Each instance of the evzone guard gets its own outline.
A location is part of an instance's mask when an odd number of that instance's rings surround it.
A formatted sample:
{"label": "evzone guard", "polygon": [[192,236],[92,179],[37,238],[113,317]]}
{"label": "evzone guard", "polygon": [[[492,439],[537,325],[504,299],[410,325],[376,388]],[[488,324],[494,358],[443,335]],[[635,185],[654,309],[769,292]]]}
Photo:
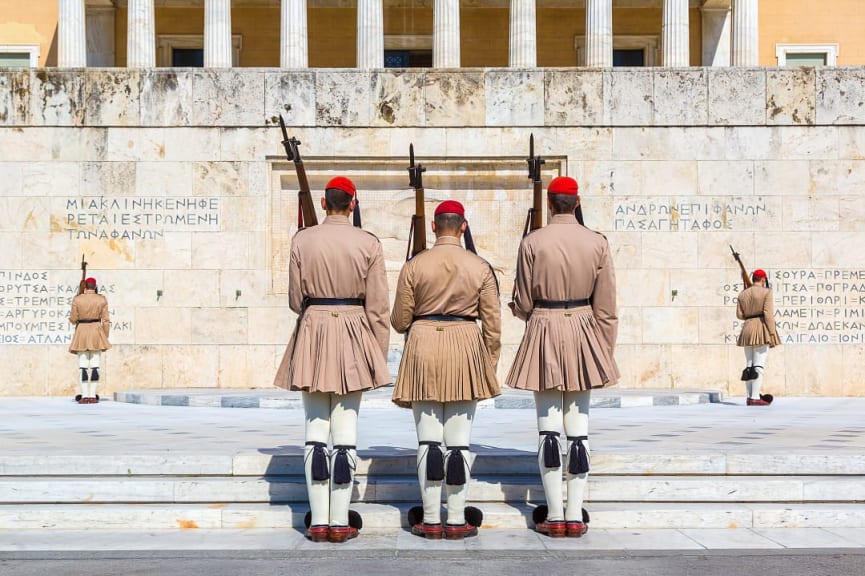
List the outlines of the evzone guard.
{"label": "evzone guard", "polygon": [[[90,404],[99,402],[97,391],[100,374],[102,353],[111,348],[108,338],[110,330],[109,306],[106,297],[98,293],[97,282],[93,276],[81,279],[78,294],[72,300],[69,322],[76,326],[68,351],[77,355],[80,373],[80,393],[75,398],[79,404]],[[86,263],[82,259],[82,276],[86,275]]]}
{"label": "evzone guard", "polygon": [[[615,385],[620,377],[613,355],[617,336],[616,291],[614,270],[608,242],[604,236],[583,226],[577,217],[581,215],[577,181],[561,175],[549,183],[546,205],[552,215],[549,225],[527,234],[519,246],[512,313],[527,322],[525,332],[506,382],[507,387],[533,391],[538,425],[538,461],[547,504],[534,510],[535,531],[553,537],[580,537],[587,531],[588,515],[582,507],[590,462],[588,423],[591,390]],[[562,459],[561,429],[565,433],[566,457]],[[567,498],[565,508],[562,479],[564,470]]]}
{"label": "evzone guard", "polygon": [[[392,398],[396,405],[413,409],[418,442],[417,469],[423,506],[410,509],[408,521],[413,534],[429,539],[460,539],[477,535],[482,519],[481,510],[465,506],[472,459],[469,449],[472,423],[478,401],[500,395],[495,371],[500,351],[501,320],[498,287],[493,270],[487,262],[462,246],[460,240],[467,230],[464,207],[458,202],[447,199],[436,208],[432,228],[437,240],[432,248],[419,252],[405,264],[399,276],[391,320],[394,330],[407,336]],[[447,517],[444,526],[441,520],[441,503],[443,482],[447,498]]]}

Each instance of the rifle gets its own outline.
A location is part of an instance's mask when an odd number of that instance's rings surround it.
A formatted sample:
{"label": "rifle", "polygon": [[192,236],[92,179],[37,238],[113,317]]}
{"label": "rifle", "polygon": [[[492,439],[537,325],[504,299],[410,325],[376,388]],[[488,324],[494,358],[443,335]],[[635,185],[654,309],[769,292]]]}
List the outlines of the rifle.
{"label": "rifle", "polygon": [[530,134],[530,153],[528,158],[527,158],[529,177],[533,184],[533,202],[532,206],[528,211],[524,228],[523,236],[526,236],[529,232],[543,227],[542,214],[543,186],[541,176],[541,165],[545,163],[545,160],[539,156],[534,156],[534,143],[533,134]]}
{"label": "rifle", "polygon": [[306,227],[310,227],[318,224],[316,212],[312,202],[312,198],[309,184],[301,156],[298,147],[301,143],[297,138],[293,137],[289,139],[284,121],[280,113],[279,122],[283,137],[282,143],[285,148],[287,160],[294,162],[299,185],[298,198],[299,202],[298,217],[298,229]]}
{"label": "rifle", "polygon": [[740,257],[740,254],[734,250],[731,244],[730,247],[733,256],[739,266],[742,280],[745,287],[748,288],[752,286],[752,282]]}
{"label": "rifle", "polygon": [[78,294],[80,295],[85,292],[86,285],[85,281],[86,277],[86,273],[87,263],[84,258],[84,254],[82,254],[81,266],[82,274],[79,286]]}
{"label": "rifle", "polygon": [[413,144],[410,144],[410,164],[408,168],[410,184],[415,190],[415,212],[412,217],[409,235],[406,257],[406,262],[422,251],[426,249],[426,236],[424,202],[424,189],[422,181],[422,173],[427,169],[420,164],[415,165]]}

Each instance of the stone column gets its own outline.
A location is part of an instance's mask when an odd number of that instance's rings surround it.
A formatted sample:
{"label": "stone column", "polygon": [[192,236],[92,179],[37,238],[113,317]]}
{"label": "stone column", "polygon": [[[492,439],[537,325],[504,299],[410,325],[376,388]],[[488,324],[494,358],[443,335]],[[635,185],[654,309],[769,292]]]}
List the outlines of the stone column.
{"label": "stone column", "polygon": [[586,67],[611,67],[613,62],[612,9],[612,0],[586,0]]}
{"label": "stone column", "polygon": [[460,44],[460,11],[459,0],[435,0],[434,9],[433,50],[433,68],[459,68],[461,63]]}
{"label": "stone column", "polygon": [[685,67],[690,65],[689,54],[689,0],[664,0],[663,7],[662,38],[662,65],[668,67]]}
{"label": "stone column", "polygon": [[58,66],[62,68],[82,67],[86,66],[85,0],[59,0],[58,7]]}
{"label": "stone column", "polygon": [[732,7],[732,66],[758,66],[759,54],[758,0],[733,0]]}
{"label": "stone column", "polygon": [[537,63],[536,16],[536,7],[535,0],[510,0],[509,25],[509,66],[517,68],[536,67]]}
{"label": "stone column", "polygon": [[307,0],[281,0],[280,66],[284,68],[308,68]]}
{"label": "stone column", "polygon": [[384,68],[383,21],[383,0],[358,0],[357,5],[357,67],[361,69]]}
{"label": "stone column", "polygon": [[232,67],[231,5],[231,0],[205,0],[204,52],[204,67],[227,68]]}
{"label": "stone column", "polygon": [[127,16],[127,68],[141,68],[154,67],[156,62],[154,0],[129,0]]}

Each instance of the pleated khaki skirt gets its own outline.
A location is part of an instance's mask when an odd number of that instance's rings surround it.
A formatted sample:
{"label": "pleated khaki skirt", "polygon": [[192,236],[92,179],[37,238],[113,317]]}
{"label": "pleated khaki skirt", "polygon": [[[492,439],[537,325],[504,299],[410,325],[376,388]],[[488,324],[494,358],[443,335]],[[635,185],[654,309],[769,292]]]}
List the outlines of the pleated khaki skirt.
{"label": "pleated khaki skirt", "polygon": [[587,306],[575,309],[554,309],[538,308],[534,309],[527,324],[525,333],[506,381],[508,387],[533,391],[555,390],[568,391],[579,391],[616,385],[620,375],[614,359],[609,352],[591,308]]}
{"label": "pleated khaki skirt", "polygon": [[412,324],[407,339],[395,384],[392,400],[397,406],[408,408],[415,401],[448,402],[486,399],[498,396],[500,391],[492,361],[483,342],[480,329],[475,322],[418,320]]}
{"label": "pleated khaki skirt", "polygon": [[737,346],[741,347],[752,346],[762,346],[767,345],[771,348],[781,344],[780,337],[771,333],[762,318],[750,318],[744,322],[739,336],[737,340]]}
{"label": "pleated khaki skirt", "polygon": [[384,357],[373,335],[363,308],[359,306],[311,306],[305,310],[287,347],[274,380],[275,386],[294,391],[325,392],[341,395],[353,392],[373,389],[390,383],[391,379]]}

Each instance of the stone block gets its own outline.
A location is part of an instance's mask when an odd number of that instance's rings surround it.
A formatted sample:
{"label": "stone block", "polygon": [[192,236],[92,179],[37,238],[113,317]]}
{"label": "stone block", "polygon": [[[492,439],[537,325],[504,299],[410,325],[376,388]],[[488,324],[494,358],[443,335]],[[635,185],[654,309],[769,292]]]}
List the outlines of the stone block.
{"label": "stone block", "polygon": [[315,125],[322,127],[336,126],[345,127],[357,127],[370,125],[371,99],[370,71],[359,70],[332,70],[316,72],[315,79],[316,108]]}
{"label": "stone block", "polygon": [[[240,128],[222,128],[219,151],[220,158],[236,161],[259,161],[267,157],[274,157],[285,158],[285,150],[281,143],[282,138],[280,130],[272,127],[262,128]],[[299,149],[303,158],[310,153],[309,147],[310,142],[302,137],[300,139],[303,146]],[[289,137],[297,136],[296,131],[289,129]]]}
{"label": "stone block", "polygon": [[[651,388],[666,389],[671,387],[670,377],[669,350],[668,346],[658,345],[653,342],[648,342],[643,335],[640,345],[617,345],[615,352],[615,358],[622,376],[618,385],[623,388],[637,388],[642,389]],[[642,322],[646,321],[644,316]]]}
{"label": "stone block", "polygon": [[287,127],[304,126],[314,126],[316,117],[316,104],[315,73],[311,71],[281,71],[264,73],[265,124],[278,126],[278,115],[282,115]]}
{"label": "stone block", "polygon": [[671,233],[645,234],[642,240],[642,262],[644,267],[648,269],[691,269],[698,268],[698,247],[689,234]]}
{"label": "stone block", "polygon": [[[859,396],[862,394],[861,385],[861,376],[865,371],[865,346],[843,346],[842,353],[843,364],[842,373],[841,392],[843,396]],[[863,473],[859,467],[854,467],[854,473]]]}
{"label": "stone block", "polygon": [[708,88],[707,75],[707,69],[699,68],[653,68],[653,115],[652,124],[658,126],[705,126],[707,122],[707,92]]}
{"label": "stone block", "polygon": [[830,231],[812,235],[812,266],[816,267],[837,268],[860,268],[865,267],[865,254],[855,248],[865,241],[865,234],[861,231],[848,231],[834,232]]}
{"label": "stone block", "polygon": [[793,232],[804,231],[829,231],[840,230],[840,212],[839,199],[835,197],[814,197],[805,198],[795,197],[785,199],[782,209],[784,230]]}
{"label": "stone block", "polygon": [[[733,326],[735,319],[735,304],[732,300],[739,290],[735,290],[732,294],[727,294],[731,301],[724,301],[724,305],[707,306],[699,309],[699,343],[705,345],[715,345],[722,342],[726,342],[728,347],[734,343],[735,339],[731,342],[727,339],[738,335],[733,333]],[[721,380],[716,387],[726,390],[726,386]],[[730,370],[724,370],[723,374],[728,375]]]}
{"label": "stone block", "polygon": [[371,73],[371,108],[370,125],[386,127],[424,126],[424,74],[413,71],[392,71],[388,70]]}
{"label": "stone block", "polygon": [[831,195],[846,196],[858,196],[865,187],[865,161],[859,160],[843,160],[833,161],[813,161],[809,163],[810,171],[810,182],[809,193],[822,198]]}
{"label": "stone block", "polygon": [[155,161],[162,160],[165,156],[165,133],[161,129],[151,128],[134,128],[113,127],[105,129],[105,142],[104,157],[100,160],[115,161]]}
{"label": "stone block", "polygon": [[134,389],[163,388],[163,351],[160,345],[149,345],[115,346],[110,352],[110,364],[112,380],[116,389]]}
{"label": "stone block", "polygon": [[195,126],[263,126],[265,121],[264,99],[264,73],[258,70],[226,69],[214,70],[196,69],[192,74],[192,109],[189,124]]}
{"label": "stone block", "polygon": [[618,302],[617,311],[619,322],[617,336],[617,345],[638,344],[642,343],[642,312],[641,308],[630,301],[621,296],[622,287],[625,285],[622,281],[623,270],[617,273]]}
{"label": "stone block", "polygon": [[218,369],[218,347],[214,345],[181,345],[166,348],[164,355],[163,379],[165,388],[211,388],[216,386]]}
{"label": "stone block", "polygon": [[81,69],[59,69],[43,68],[31,70],[30,87],[30,99],[31,123],[36,126],[82,126],[84,122],[85,107],[80,104],[84,102],[85,88],[85,75]]}
{"label": "stone block", "polygon": [[579,69],[544,69],[545,97],[544,124],[548,126],[587,126],[600,125],[604,118],[604,72],[600,70]]}
{"label": "stone block", "polygon": [[721,197],[726,196],[747,196],[755,193],[755,172],[754,161],[710,161],[697,163],[698,177],[698,183],[697,190],[699,194]]}
{"label": "stone block", "polygon": [[200,232],[192,236],[191,245],[191,257],[195,266],[207,269],[240,269],[245,270],[250,268],[249,261],[249,232],[222,232],[204,233]]}
{"label": "stone block", "polygon": [[613,126],[652,126],[654,107],[654,94],[653,85],[654,75],[651,69],[610,69],[604,71],[603,86],[604,108],[603,124]]}
{"label": "stone block", "polygon": [[719,67],[717,68],[708,68],[708,121],[709,125],[723,125],[763,126],[766,122],[766,91],[767,81],[765,69],[733,68]]}
{"label": "stone block", "polygon": [[[164,136],[164,155],[157,160],[165,160],[175,162],[216,161],[222,158],[222,134],[232,130],[209,127],[167,127],[159,130]],[[232,160],[238,160],[238,158],[226,156]]]}
{"label": "stone block", "polygon": [[724,158],[731,160],[753,161],[770,160],[790,160],[778,155],[777,151],[780,146],[780,134],[773,128],[736,126],[725,128],[726,139],[722,143],[725,148]]}
{"label": "stone block", "polygon": [[135,162],[136,169],[133,180],[125,183],[135,195],[145,197],[184,197],[192,194],[192,172],[193,164],[189,162],[179,162],[168,161],[164,162]]}
{"label": "stone block", "polygon": [[729,375],[727,369],[727,357],[729,345],[711,345],[702,341],[702,323],[701,326],[701,343],[697,344],[672,345],[670,349],[671,359],[671,379],[673,388],[691,389],[701,387],[724,388],[729,381]]}
{"label": "stone block", "polygon": [[[796,376],[786,378],[786,388],[783,393],[792,396],[842,396],[843,384],[842,345],[812,344],[807,346],[799,346],[791,345],[790,349],[795,352],[785,354],[783,367],[774,363],[772,357],[775,350],[770,351],[768,362],[773,367],[766,370],[783,371],[787,374]],[[815,336],[820,334],[812,332]]]}
{"label": "stone block", "polygon": [[[719,298],[719,289],[736,277],[731,270],[722,268],[709,268],[704,266],[697,265],[692,269],[674,269],[669,271],[668,288],[665,295],[662,304],[677,306],[697,306],[702,307],[715,306],[722,302]],[[726,245],[727,251],[727,259],[732,261],[729,249]],[[697,274],[693,273],[695,268],[701,271]],[[657,270],[650,271],[657,274]],[[672,296],[674,290],[676,295]]]}
{"label": "stone block", "polygon": [[645,307],[643,311],[643,344],[684,344],[697,342],[699,337],[699,309],[695,307],[657,307],[651,308]]}
{"label": "stone block", "polygon": [[770,69],[766,71],[766,124],[771,125],[814,125],[816,121],[816,72],[814,68],[803,67],[799,68],[790,68]]}
{"label": "stone block", "polygon": [[[807,504],[802,506],[790,505],[785,506],[781,509],[758,506],[754,505],[754,528],[824,528],[832,526],[865,528],[865,515],[860,507],[852,508],[848,506],[834,505]],[[808,543],[803,543],[802,547],[814,547],[813,539]],[[840,546],[837,542],[832,546]]]}
{"label": "stone block", "polygon": [[85,74],[84,97],[85,112],[84,117],[84,124],[90,126],[140,126],[140,96],[141,92],[140,77],[140,71],[133,69],[87,69]]}
{"label": "stone block", "polygon": [[163,69],[156,68],[140,70],[140,118],[143,126],[162,126],[167,127],[190,126],[195,105],[193,101],[193,71],[189,69]]}
{"label": "stone block", "polygon": [[456,71],[429,72],[425,74],[425,84],[424,91],[425,99],[424,112],[427,127],[444,126],[484,126],[486,116],[485,105],[485,81],[483,72],[470,70],[456,72]]}
{"label": "stone block", "polygon": [[656,477],[648,479],[621,477],[595,477],[588,487],[590,501],[631,501],[674,502],[688,501],[711,502],[759,502],[784,501],[802,501],[802,481],[798,479],[762,479],[758,482],[748,477],[715,478]]}
{"label": "stone block", "polygon": [[862,124],[865,120],[865,72],[862,68],[846,67],[821,67],[816,70],[816,123],[820,125],[835,124]]}
{"label": "stone block", "polygon": [[644,268],[634,269],[620,269],[616,271],[617,298],[624,305],[637,307],[666,305],[670,302],[670,272]]}
{"label": "stone block", "polygon": [[[219,306],[219,281],[220,271],[216,269],[193,269],[191,270],[174,270],[164,279],[163,292],[159,305],[168,307],[214,307]],[[193,259],[193,265],[198,266],[197,262]]]}
{"label": "stone block", "polygon": [[249,328],[246,308],[192,308],[191,313],[191,344],[246,344]]}
{"label": "stone block", "polygon": [[[248,345],[249,336],[243,333],[243,340],[240,345],[219,346],[218,387],[223,388],[241,388],[249,385],[258,386],[266,386],[272,384],[278,365],[274,347],[263,345]],[[265,399],[261,397],[259,406],[263,408],[267,407]],[[249,324],[248,332],[252,332],[253,325]]]}
{"label": "stone block", "polygon": [[641,265],[642,257],[642,234],[639,232],[632,232],[616,231],[604,233],[608,240],[614,264],[617,270],[620,269],[637,268]]}
{"label": "stone block", "polygon": [[812,232],[793,232],[768,230],[759,233],[759,241],[755,243],[751,252],[754,256],[754,261],[767,268],[809,268],[812,264]]}
{"label": "stone block", "polygon": [[[84,196],[115,196],[134,195],[136,191],[134,184],[136,180],[136,162],[84,162],[80,164],[81,176],[81,189]],[[67,192],[71,197],[75,194]]]}
{"label": "stone block", "polygon": [[0,349],[0,362],[7,367],[7,373],[2,384],[2,392],[4,396],[43,396],[49,393],[48,384],[50,380],[49,367],[49,352],[47,348],[27,345],[23,342],[5,343]]}
{"label": "stone block", "polygon": [[[540,133],[535,132],[536,151],[539,145],[543,146],[538,154],[545,155],[547,162],[560,159],[562,155],[567,155],[569,159],[609,159],[612,154],[612,129],[608,128],[578,127],[556,127]],[[578,179],[581,175],[575,171],[575,166],[580,166],[583,162],[570,162],[566,173]],[[515,129],[518,137],[525,138],[525,130]],[[513,155],[515,150],[511,149],[505,154]],[[539,137],[544,139],[543,144]]]}
{"label": "stone block", "polygon": [[15,70],[10,68],[0,72],[0,126],[17,126],[30,124],[30,113],[31,99],[30,95],[31,75],[28,69]]}
{"label": "stone block", "polygon": [[786,126],[773,127],[780,138],[780,144],[776,151],[776,159],[794,160],[798,159],[807,160],[838,160],[839,135],[837,126],[810,126],[806,127]]}
{"label": "stone block", "polygon": [[[142,345],[159,346],[189,344],[191,336],[191,308],[171,308],[147,306],[139,306],[135,311],[135,317],[134,321],[136,338],[136,344]],[[168,383],[163,376],[163,381],[169,387],[174,387],[174,383]],[[163,367],[167,364],[168,360],[164,358]]]}
{"label": "stone block", "polygon": [[544,105],[545,91],[543,71],[531,69],[490,69],[484,73],[485,101],[485,117],[487,126],[535,126],[544,124]]}
{"label": "stone block", "polygon": [[810,162],[801,160],[790,161],[784,160],[773,160],[771,161],[758,161],[754,163],[754,194],[761,196],[771,196],[775,195],[792,196],[805,196],[811,192],[811,177]]}
{"label": "stone block", "polygon": [[[222,306],[233,307],[239,306],[250,307],[250,314],[254,310],[263,309],[272,316],[280,329],[289,326],[287,317],[281,318],[287,322],[281,325],[276,319],[281,317],[278,311],[284,308],[288,312],[288,301],[284,294],[275,294],[272,289],[271,276],[265,269],[253,269],[251,270],[223,270],[220,275],[220,301]],[[263,340],[250,343],[269,344],[275,344],[282,341]],[[236,295],[239,289],[240,295]]]}
{"label": "stone block", "polygon": [[16,197],[22,195],[22,182],[23,180],[21,163],[15,162],[0,162],[0,197]]}
{"label": "stone block", "polygon": [[718,127],[694,127],[633,128],[629,127],[614,128],[612,137],[613,141],[612,160],[693,160],[752,159],[746,155],[734,157],[728,152],[725,157],[725,146],[729,146],[728,128]]}
{"label": "stone block", "polygon": [[231,161],[229,162],[195,162],[192,167],[192,194],[196,196],[246,196],[248,192],[248,165],[243,162]]}
{"label": "stone block", "polygon": [[837,126],[839,140],[838,159],[860,160],[865,159],[865,131],[859,126]]}
{"label": "stone block", "polygon": [[32,162],[28,163],[21,163],[22,187],[21,191],[26,197],[34,199],[47,199],[51,197],[58,199],[63,196],[74,197],[79,196],[82,192],[80,180],[82,165],[75,162]]}

